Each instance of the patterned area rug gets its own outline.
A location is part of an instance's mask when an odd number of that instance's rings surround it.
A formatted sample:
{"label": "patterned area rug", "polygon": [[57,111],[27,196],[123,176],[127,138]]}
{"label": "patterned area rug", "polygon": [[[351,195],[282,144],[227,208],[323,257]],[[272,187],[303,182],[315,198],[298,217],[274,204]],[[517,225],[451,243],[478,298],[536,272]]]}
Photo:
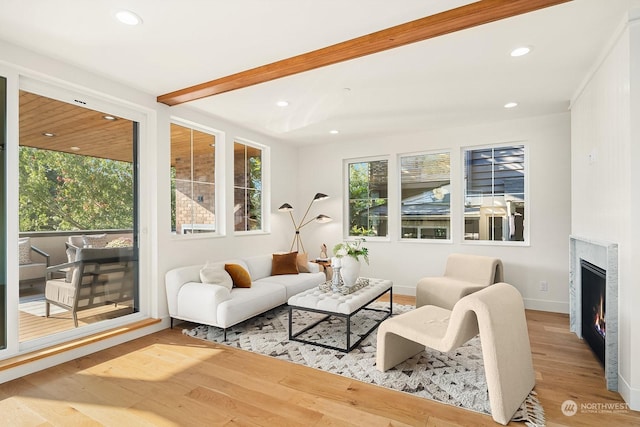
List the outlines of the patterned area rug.
{"label": "patterned area rug", "polygon": [[[226,330],[228,341],[224,342],[222,329],[201,325],[190,330],[184,329],[183,333],[195,337],[270,356],[370,383],[485,414],[490,414],[488,391],[484,373],[480,338],[476,337],[463,346],[450,353],[444,353],[428,349],[384,373],[380,372],[375,368],[376,350],[376,331],[372,332],[358,347],[348,353],[288,340],[288,307],[282,306]],[[346,338],[346,325],[343,319],[333,317],[306,332],[300,338],[345,348]],[[529,426],[544,426],[544,412],[533,391],[511,421],[523,421]],[[352,318],[352,343],[364,333],[382,313],[367,310],[363,310]],[[294,311],[293,315],[294,331],[299,331],[324,316],[315,313]],[[413,309],[413,307],[394,304],[394,315]],[[375,303],[371,307],[387,309],[389,304]]]}

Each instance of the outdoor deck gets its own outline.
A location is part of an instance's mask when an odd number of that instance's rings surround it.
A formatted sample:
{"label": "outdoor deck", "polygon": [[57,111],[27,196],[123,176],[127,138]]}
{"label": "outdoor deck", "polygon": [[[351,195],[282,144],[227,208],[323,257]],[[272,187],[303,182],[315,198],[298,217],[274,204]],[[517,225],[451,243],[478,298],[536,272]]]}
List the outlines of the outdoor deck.
{"label": "outdoor deck", "polygon": [[[23,342],[60,332],[75,329],[71,312],[55,306],[51,305],[51,314],[49,318],[44,316],[44,309],[45,305],[43,293],[36,286],[21,293],[19,313],[19,341]],[[118,317],[133,313],[133,304],[126,304],[120,303],[116,306],[112,304],[85,310],[78,312],[78,321],[79,327],[104,320]]]}

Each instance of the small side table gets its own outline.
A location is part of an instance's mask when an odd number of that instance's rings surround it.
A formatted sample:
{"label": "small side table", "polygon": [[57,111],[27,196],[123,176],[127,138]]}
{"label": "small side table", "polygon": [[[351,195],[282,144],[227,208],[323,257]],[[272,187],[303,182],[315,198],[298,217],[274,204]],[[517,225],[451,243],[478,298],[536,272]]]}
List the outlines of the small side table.
{"label": "small side table", "polygon": [[331,261],[329,260],[317,259],[312,261],[313,262],[318,264],[322,267],[324,271],[326,276],[326,280],[331,280],[333,275],[333,271],[331,267]]}

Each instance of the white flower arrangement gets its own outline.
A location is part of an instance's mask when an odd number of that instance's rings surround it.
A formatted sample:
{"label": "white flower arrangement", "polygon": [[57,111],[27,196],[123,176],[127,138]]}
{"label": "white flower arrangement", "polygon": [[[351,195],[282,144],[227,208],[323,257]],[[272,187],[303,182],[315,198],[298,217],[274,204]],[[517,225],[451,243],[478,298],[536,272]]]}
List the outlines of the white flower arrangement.
{"label": "white flower arrangement", "polygon": [[359,238],[352,242],[346,242],[340,243],[334,246],[333,251],[335,257],[340,258],[347,256],[353,257],[358,261],[360,256],[369,264],[368,253],[368,248],[361,245],[365,242],[365,238]]}

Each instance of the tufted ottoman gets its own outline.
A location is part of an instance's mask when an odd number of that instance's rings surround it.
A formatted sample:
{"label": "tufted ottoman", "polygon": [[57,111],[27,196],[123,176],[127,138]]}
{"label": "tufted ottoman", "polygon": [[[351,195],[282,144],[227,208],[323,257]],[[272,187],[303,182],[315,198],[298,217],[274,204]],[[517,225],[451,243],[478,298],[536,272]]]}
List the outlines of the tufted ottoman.
{"label": "tufted ottoman", "polygon": [[[380,323],[392,314],[392,280],[370,278],[368,285],[348,295],[344,295],[338,292],[324,292],[318,286],[290,297],[288,301],[289,309],[289,339],[296,341],[341,351],[348,352],[359,345]],[[331,317],[345,318],[346,322],[346,344],[344,348],[304,339],[299,337]],[[377,320],[371,328],[359,337],[355,343],[351,344],[351,317],[363,309],[378,312],[387,313],[381,319]],[[294,310],[325,314],[326,316],[294,333],[293,328],[293,318]],[[389,311],[366,307],[387,292],[389,293]]]}

